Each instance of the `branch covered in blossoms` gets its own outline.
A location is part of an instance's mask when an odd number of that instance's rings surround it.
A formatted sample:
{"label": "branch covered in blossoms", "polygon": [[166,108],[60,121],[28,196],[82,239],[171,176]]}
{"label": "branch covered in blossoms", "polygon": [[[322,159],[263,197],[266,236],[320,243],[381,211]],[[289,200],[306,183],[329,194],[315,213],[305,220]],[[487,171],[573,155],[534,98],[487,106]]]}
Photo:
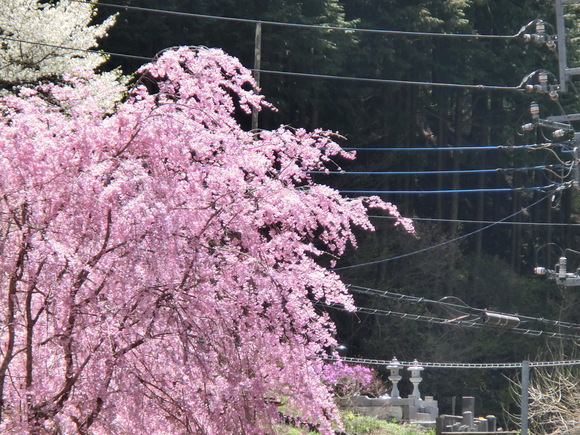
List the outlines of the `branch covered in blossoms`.
{"label": "branch covered in blossoms", "polygon": [[329,157],[344,153],[327,132],[282,127],[255,135],[242,129],[234,114],[266,106],[248,69],[219,50],[182,47],[164,52],[155,62],[141,68],[142,78],[115,111],[101,101],[115,91],[105,87],[98,94],[88,78],[70,76],[63,84],[29,88],[0,100],[0,295],[2,311],[0,327],[0,430],[4,433],[176,433],[215,434],[270,433],[279,420],[277,404],[282,402],[323,433],[331,433],[338,416],[332,397],[319,375],[325,350],[335,345],[334,327],[327,314],[315,309],[317,300],[355,308],[345,286],[335,273],[322,266],[327,256],[338,259],[355,240],[353,226],[372,230],[363,200],[343,198],[332,188],[313,184],[308,172],[322,168]]}
{"label": "branch covered in blossoms", "polygon": [[330,387],[334,395],[339,398],[349,398],[354,396],[367,394],[373,396],[380,394],[383,386],[375,370],[371,368],[357,364],[351,364],[340,361],[335,361],[324,364],[322,371],[321,376],[324,383]]}
{"label": "branch covered in blossoms", "polygon": [[99,39],[105,37],[107,31],[114,23],[116,17],[110,17],[100,24],[91,24],[95,13],[95,2],[76,2],[68,0],[51,1],[27,0],[1,0],[0,5],[0,34],[3,38],[0,47],[0,84],[31,83],[47,78],[58,79],[62,74],[80,69],[91,70],[97,67],[107,59],[103,54],[86,51],[95,47]]}

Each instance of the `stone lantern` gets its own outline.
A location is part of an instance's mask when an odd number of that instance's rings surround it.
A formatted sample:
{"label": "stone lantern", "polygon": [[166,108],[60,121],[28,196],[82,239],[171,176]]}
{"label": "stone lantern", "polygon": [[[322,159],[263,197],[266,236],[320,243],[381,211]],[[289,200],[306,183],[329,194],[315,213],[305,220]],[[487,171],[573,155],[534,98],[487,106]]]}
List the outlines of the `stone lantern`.
{"label": "stone lantern", "polygon": [[413,362],[413,365],[407,368],[411,373],[410,381],[413,385],[413,391],[411,396],[420,399],[419,385],[422,380],[421,373],[424,369],[424,368],[420,366],[416,358]]}
{"label": "stone lantern", "polygon": [[398,383],[403,377],[398,373],[401,368],[400,364],[396,357],[395,356],[387,367],[390,372],[389,380],[393,383],[391,394],[391,398],[400,398],[400,394],[398,388]]}

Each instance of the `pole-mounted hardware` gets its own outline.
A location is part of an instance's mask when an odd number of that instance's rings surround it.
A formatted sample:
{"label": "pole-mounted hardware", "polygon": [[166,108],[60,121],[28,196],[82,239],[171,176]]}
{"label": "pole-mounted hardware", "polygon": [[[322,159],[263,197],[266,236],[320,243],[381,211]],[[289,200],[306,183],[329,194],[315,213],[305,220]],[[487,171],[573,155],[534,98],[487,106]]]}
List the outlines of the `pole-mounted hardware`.
{"label": "pole-mounted hardware", "polygon": [[558,92],[560,88],[557,77],[548,70],[541,69],[532,72],[522,79],[520,83],[517,87],[517,89],[527,93],[533,93],[548,94],[551,99],[556,100],[558,99]]}
{"label": "pole-mounted hardware", "polygon": [[546,33],[546,25],[548,25],[553,32],[553,29],[551,25],[540,19],[532,21],[526,25],[522,27],[516,36],[522,37],[525,42],[534,43],[538,45],[544,45],[553,51],[556,47],[557,35]]}
{"label": "pole-mounted hardware", "polygon": [[520,319],[515,316],[497,313],[485,310],[481,316],[484,323],[491,325],[500,326],[508,328],[514,328],[518,327],[520,323]]}
{"label": "pole-mounted hardware", "polygon": [[544,119],[540,118],[540,108],[537,102],[533,101],[530,106],[530,113],[533,120],[529,123],[523,124],[520,128],[524,131],[531,131],[539,127],[545,127],[552,130],[551,139],[557,141],[564,141],[573,139],[575,132],[573,126],[568,123],[561,122],[553,120],[553,118]]}
{"label": "pole-mounted hardware", "polygon": [[558,285],[567,287],[571,287],[580,286],[580,279],[579,270],[573,273],[567,271],[567,259],[565,256],[561,256],[558,261],[553,270],[545,267],[534,267],[534,274],[545,276],[549,279],[555,280]]}

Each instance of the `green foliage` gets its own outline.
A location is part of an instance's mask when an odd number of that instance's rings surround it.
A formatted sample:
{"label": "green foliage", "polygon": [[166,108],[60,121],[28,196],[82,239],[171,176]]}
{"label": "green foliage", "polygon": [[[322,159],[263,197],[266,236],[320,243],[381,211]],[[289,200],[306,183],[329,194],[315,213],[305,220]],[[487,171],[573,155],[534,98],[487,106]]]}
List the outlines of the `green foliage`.
{"label": "green foliage", "polygon": [[341,416],[345,429],[348,434],[352,433],[361,434],[376,434],[380,430],[386,430],[391,424],[385,421],[376,419],[376,418],[356,415],[351,412],[343,412]]}
{"label": "green foliage", "polygon": [[279,426],[276,430],[276,435],[317,435],[317,432],[307,431],[306,430],[290,426]]}
{"label": "green foliage", "polygon": [[346,411],[341,413],[342,420],[345,428],[346,435],[434,435],[433,429],[428,429],[417,425],[401,424],[394,422],[390,422],[372,417],[363,416],[357,415],[351,412]]}
{"label": "green foliage", "polygon": [[[358,415],[350,411],[341,411],[341,416],[344,427],[343,435],[435,435],[434,429],[427,428],[413,424],[401,424],[396,422],[396,420],[388,421],[372,417]],[[281,425],[276,428],[276,435],[316,435],[318,432],[312,432],[307,429],[286,425]]]}

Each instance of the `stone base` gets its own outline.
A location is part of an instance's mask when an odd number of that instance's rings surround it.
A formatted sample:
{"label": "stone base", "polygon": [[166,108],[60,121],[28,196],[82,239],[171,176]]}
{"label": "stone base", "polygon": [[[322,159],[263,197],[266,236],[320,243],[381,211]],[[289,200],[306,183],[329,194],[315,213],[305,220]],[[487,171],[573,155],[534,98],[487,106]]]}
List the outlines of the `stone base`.
{"label": "stone base", "polygon": [[382,398],[371,398],[364,396],[355,396],[348,399],[338,399],[338,406],[342,409],[347,409],[355,413],[366,416],[370,416],[381,419],[388,420],[396,419],[398,421],[413,423],[416,422],[435,422],[438,415],[438,403],[430,396],[426,396],[424,400],[416,397],[400,398],[380,397]]}

